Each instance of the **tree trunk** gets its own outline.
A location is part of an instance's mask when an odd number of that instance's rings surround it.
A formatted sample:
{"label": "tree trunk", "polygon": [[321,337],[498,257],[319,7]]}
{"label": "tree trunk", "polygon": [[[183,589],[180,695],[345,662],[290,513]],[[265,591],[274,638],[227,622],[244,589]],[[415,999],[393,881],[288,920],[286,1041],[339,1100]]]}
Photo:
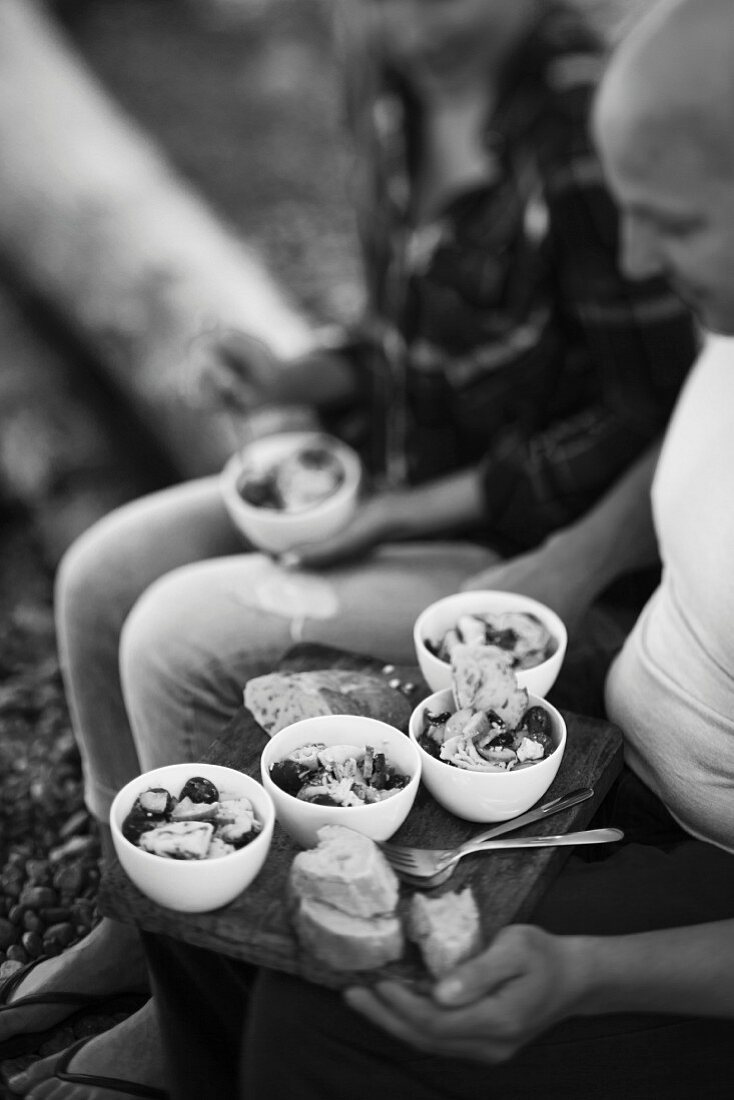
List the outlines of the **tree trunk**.
{"label": "tree trunk", "polygon": [[196,405],[186,368],[192,343],[206,329],[236,327],[260,337],[282,355],[296,354],[309,344],[308,324],[272,281],[260,261],[226,231],[198,197],[173,172],[159,152],[114,105],[34,0],[0,0],[0,259],[17,280],[50,304],[86,343],[106,371],[156,433],[183,474],[195,475],[217,469],[234,445],[227,418]]}

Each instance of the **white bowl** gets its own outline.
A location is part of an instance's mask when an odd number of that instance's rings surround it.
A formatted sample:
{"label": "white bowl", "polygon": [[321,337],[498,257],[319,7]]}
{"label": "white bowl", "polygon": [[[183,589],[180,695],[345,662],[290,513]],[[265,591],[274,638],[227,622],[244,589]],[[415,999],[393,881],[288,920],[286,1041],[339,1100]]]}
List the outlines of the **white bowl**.
{"label": "white bowl", "polygon": [[[275,817],[274,807],[268,794],[258,782],[241,772],[225,767],[200,763],[189,763],[167,766],[144,773],[122,788],[113,801],[110,818],[113,843],[121,865],[138,888],[155,902],[182,912],[204,912],[220,908],[235,899],[259,874],[269,851]],[[207,778],[221,790],[250,800],[262,828],[257,837],[244,847],[226,856],[210,860],[179,860],[164,858],[138,848],[122,835],[122,826],[138,795],[152,787],[162,787],[177,797],[186,781],[196,776]]]}
{"label": "white bowl", "polygon": [[468,821],[488,823],[507,820],[519,815],[532,807],[548,789],[555,778],[561,763],[566,743],[566,725],[560,713],[543,699],[530,694],[528,706],[541,706],[550,714],[552,725],[551,736],[557,748],[551,755],[530,767],[504,772],[475,772],[457,768],[433,757],[417,743],[423,731],[423,716],[426,709],[433,713],[455,712],[456,708],[451,689],[445,689],[430,696],[417,706],[410,719],[409,732],[421,756],[423,782],[435,799],[446,809],[457,816]]}
{"label": "white bowl", "polygon": [[[361,479],[361,463],[356,453],[336,438],[321,433],[304,431],[274,434],[257,440],[232,456],[222,471],[220,482],[225,505],[232,521],[252,545],[270,553],[281,554],[298,546],[328,538],[345,526],[355,511]],[[287,456],[311,445],[324,445],[337,456],[346,472],[342,484],[324,501],[295,514],[256,506],[245,501],[238,490],[238,484],[245,467],[266,470]]]}
{"label": "white bowl", "polygon": [[[323,825],[334,824],[346,826],[377,841],[385,841],[394,834],[409,814],[418,790],[421,773],[421,751],[407,736],[388,724],[368,717],[330,715],[306,719],[288,726],[273,736],[261,755],[261,772],[263,784],[274,804],[278,821],[287,833],[303,847],[314,847],[318,841],[317,832]],[[270,778],[269,770],[274,763],[282,761],[294,750],[310,743],[322,743],[328,746],[344,744],[365,748],[369,744],[377,751],[385,751],[388,763],[400,772],[411,777],[409,783],[389,798],[377,803],[357,807],[323,806],[302,801],[282,790]]]}
{"label": "white bowl", "polygon": [[426,640],[438,645],[449,629],[454,628],[460,616],[467,614],[526,612],[533,614],[546,626],[557,642],[557,648],[549,658],[533,668],[515,671],[519,684],[536,696],[544,697],[550,690],[558,676],[564,660],[568,639],[565,625],[557,614],[540,602],[520,594],[501,591],[478,590],[459,593],[444,598],[430,605],[421,614],[414,624],[414,644],[420,668],[426,682],[434,692],[452,686],[452,673],[450,664],[439,659],[425,645]]}

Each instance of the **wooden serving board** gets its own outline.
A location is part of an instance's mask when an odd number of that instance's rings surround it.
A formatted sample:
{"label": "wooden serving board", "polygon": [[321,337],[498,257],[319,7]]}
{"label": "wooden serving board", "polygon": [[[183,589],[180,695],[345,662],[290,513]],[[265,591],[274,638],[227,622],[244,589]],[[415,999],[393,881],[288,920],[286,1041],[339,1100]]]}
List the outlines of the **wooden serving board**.
{"label": "wooden serving board", "polygon": [[[337,988],[354,982],[355,975],[332,972],[301,951],[289,920],[286,887],[291,862],[298,849],[276,824],[271,850],[264,868],[253,884],[229,906],[208,914],[182,914],[157,905],[139,892],[116,862],[104,875],[99,904],[105,915],[182,941],[258,965],[299,975],[307,980]],[[573,849],[567,847],[499,852],[462,861],[447,890],[471,885],[481,913],[485,942],[506,924],[526,919]],[[613,725],[567,713],[568,740],[561,768],[544,801],[583,786],[594,787],[595,798],[520,831],[518,835],[561,833],[586,827],[622,767],[622,734]],[[413,810],[393,840],[422,847],[447,847],[463,842],[485,827],[460,820],[447,812],[421,787]],[[305,644],[292,649],[278,668],[298,672],[333,667],[373,673],[415,683],[414,704],[430,693],[415,667],[384,673],[382,662],[317,645]],[[268,738],[244,706],[208,752],[205,760],[241,770],[259,779],[259,756]],[[421,981],[426,976],[416,950],[409,946],[402,961],[381,970],[360,975],[361,982],[389,976]],[[403,904],[413,891],[403,885]]]}

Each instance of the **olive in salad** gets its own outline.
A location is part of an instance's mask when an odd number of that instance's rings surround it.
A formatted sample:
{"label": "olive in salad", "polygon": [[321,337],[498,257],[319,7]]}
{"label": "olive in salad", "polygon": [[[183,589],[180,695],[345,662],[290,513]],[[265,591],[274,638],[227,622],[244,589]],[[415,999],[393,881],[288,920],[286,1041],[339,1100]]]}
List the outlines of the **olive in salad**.
{"label": "olive in salad", "polygon": [[493,711],[478,711],[468,707],[457,711],[433,714],[426,707],[423,717],[423,730],[418,743],[430,756],[455,767],[472,771],[510,771],[530,766],[551,755],[556,748],[551,735],[551,721],[548,713],[543,707],[535,705],[527,710],[516,728],[512,729]]}
{"label": "olive in salad", "polygon": [[270,767],[269,774],[274,784],[287,793],[303,801],[324,806],[362,806],[382,801],[392,796],[408,784],[410,777],[401,773],[389,763],[385,752],[380,752],[370,745],[363,748],[352,745],[327,746],[319,742],[303,746]]}
{"label": "olive in salad", "polygon": [[193,775],[183,786],[177,798],[165,788],[150,788],[139,795],[122,825],[122,834],[130,842],[145,851],[165,858],[195,860],[219,858],[230,854],[247,845],[260,833],[262,826],[249,799],[220,791],[209,779]]}

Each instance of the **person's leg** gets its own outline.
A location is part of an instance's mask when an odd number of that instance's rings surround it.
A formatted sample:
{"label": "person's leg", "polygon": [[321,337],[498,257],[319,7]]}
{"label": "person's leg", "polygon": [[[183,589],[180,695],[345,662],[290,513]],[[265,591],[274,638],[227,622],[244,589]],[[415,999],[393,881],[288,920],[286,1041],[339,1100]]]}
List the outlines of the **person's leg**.
{"label": "person's leg", "polygon": [[62,670],[75,733],[82,753],[88,807],[98,820],[106,821],[114,793],[140,771],[122,696],[119,674],[119,644],[123,624],[136,600],[153,581],[173,569],[195,561],[235,552],[242,545],[223,507],[216,477],[178,486],[124,506],[102,519],[74,543],[60,564],[56,586],[56,623]]}
{"label": "person's leg", "polygon": [[179,1100],[200,1100],[211,1097],[233,1100],[237,1094],[237,1058],[232,1053],[238,1050],[256,968],[200,948],[188,947],[183,950],[177,942],[167,937],[143,934],[159,1023],[166,1049],[172,1056],[167,1061],[167,1081],[173,1095]]}
{"label": "person's leg", "polygon": [[[89,1039],[74,1056],[67,1069],[72,1073],[116,1078],[137,1085],[161,1089],[166,1088],[166,1071],[162,1057],[158,1018],[153,1000],[149,1000],[143,1007],[113,1027]],[[37,1060],[25,1071],[10,1079],[8,1086],[13,1094],[37,1100],[120,1100],[120,1092],[96,1087],[55,1081],[54,1075],[60,1054],[56,1052]]]}
{"label": "person's leg", "polygon": [[411,627],[419,612],[431,601],[456,590],[463,579],[490,561],[490,552],[468,543],[389,546],[362,563],[320,575],[285,570],[261,555],[253,554],[205,562],[170,573],[149,588],[128,617],[121,638],[121,672],[125,701],[141,764],[146,770],[172,761],[197,760],[242,703],[242,690],[248,678],[271,670],[291,645],[300,640],[318,641],[376,656],[390,662],[415,663]]}

